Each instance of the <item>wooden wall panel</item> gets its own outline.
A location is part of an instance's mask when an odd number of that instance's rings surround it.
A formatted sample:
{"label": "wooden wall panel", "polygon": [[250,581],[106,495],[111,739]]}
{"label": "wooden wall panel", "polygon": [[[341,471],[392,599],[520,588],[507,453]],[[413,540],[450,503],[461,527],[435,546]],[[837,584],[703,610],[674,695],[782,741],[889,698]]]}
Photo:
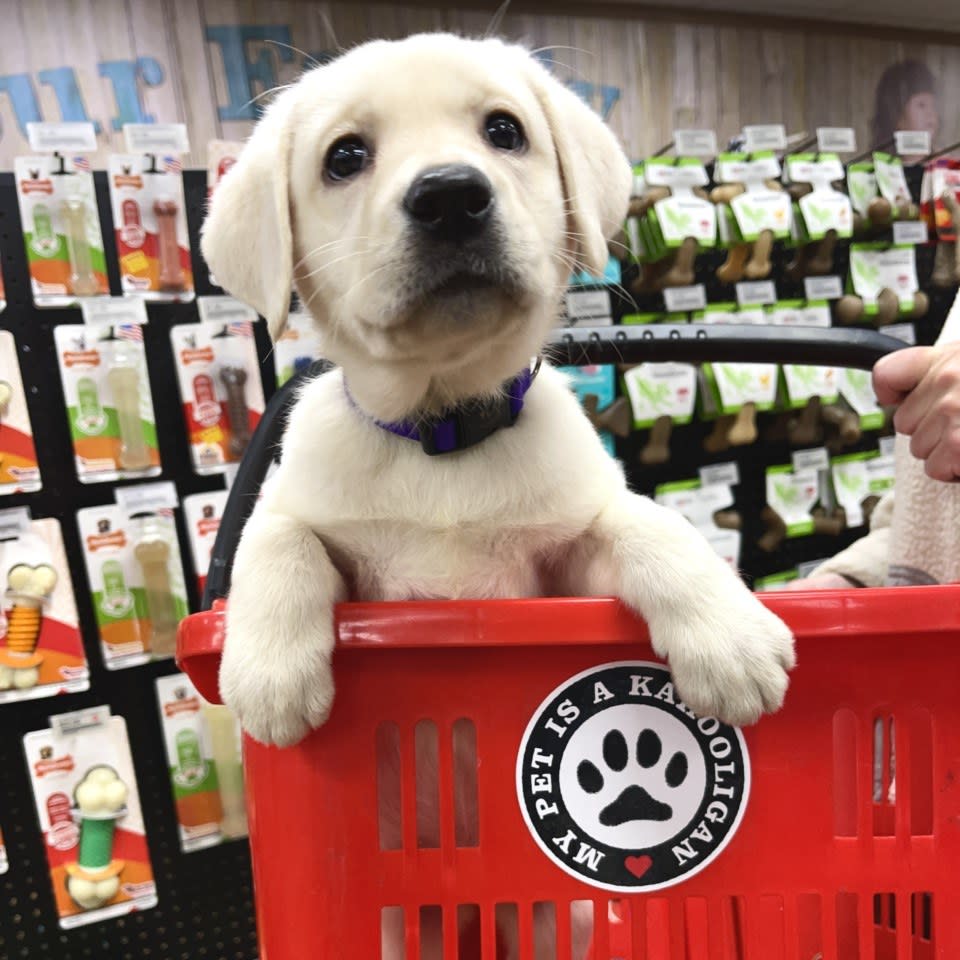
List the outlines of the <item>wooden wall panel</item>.
{"label": "wooden wall panel", "polygon": [[[442,29],[476,35],[489,27],[491,12],[425,5],[249,0],[3,0],[4,47],[0,70],[0,168],[10,169],[14,155],[28,149],[21,126],[32,117],[54,120],[84,116],[99,123],[101,149],[94,162],[104,166],[108,152],[123,148],[115,122],[149,116],[161,122],[186,122],[192,142],[191,165],[205,165],[206,142],[214,137],[243,138],[249,132],[257,103],[269,98],[269,87],[289,83],[322,56],[372,37],[400,37],[415,31]],[[715,127],[722,144],[748,123],[783,121],[792,133],[824,124],[854,125],[864,148],[868,143],[876,82],[887,65],[907,56],[926,62],[941,82],[942,144],[960,139],[960,47],[864,37],[846,29],[814,32],[711,21],[591,17],[587,5],[584,16],[506,15],[500,32],[544,51],[559,77],[576,86],[599,110],[606,99],[610,121],[635,157],[666,144],[676,127]]]}

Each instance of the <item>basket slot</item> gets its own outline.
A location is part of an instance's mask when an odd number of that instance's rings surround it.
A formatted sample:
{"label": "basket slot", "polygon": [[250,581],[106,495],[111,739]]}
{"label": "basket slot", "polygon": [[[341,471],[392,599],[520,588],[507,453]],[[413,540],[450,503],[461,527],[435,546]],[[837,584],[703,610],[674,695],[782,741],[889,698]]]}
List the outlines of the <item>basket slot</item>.
{"label": "basket slot", "polygon": [[481,942],[481,912],[478,904],[459,904],[456,909],[457,937],[459,945],[452,955],[459,960],[479,960],[481,954],[480,950]]}
{"label": "basket slot", "polygon": [[438,745],[439,741],[437,725],[431,720],[421,720],[416,724],[414,738],[415,760],[414,767],[416,803],[417,847],[421,849],[439,849],[440,845],[441,822]]}
{"label": "basket slot", "polygon": [[381,909],[381,943],[380,952],[381,960],[406,960],[407,953],[406,948],[407,938],[405,933],[404,912],[403,908],[399,906],[388,906]]}
{"label": "basket slot", "polygon": [[[495,908],[495,920],[497,929],[495,939],[497,947],[497,960],[500,960],[504,952],[501,948],[500,944],[518,944],[520,936],[520,923],[518,907],[516,903],[498,903]],[[530,956],[521,949],[519,957]],[[532,946],[532,941],[526,950]]]}
{"label": "basket slot", "polygon": [[875,836],[893,836],[895,820],[895,798],[896,736],[897,726],[893,717],[879,716],[873,720],[873,757],[872,798],[874,806],[873,831]]}
{"label": "basket slot", "polygon": [[400,850],[402,846],[401,767],[400,735],[398,726],[393,723],[381,723],[377,728],[375,738],[375,748],[377,767],[377,793],[380,851]]}
{"label": "basket slot", "polygon": [[558,960],[556,937],[556,931],[557,913],[556,904],[552,902],[538,902],[533,905],[533,956],[538,960]]}
{"label": "basket slot", "polygon": [[462,718],[453,723],[452,734],[453,760],[453,790],[455,814],[455,843],[457,847],[475,848],[480,844],[478,775],[477,729],[473,719]]}
{"label": "basket slot", "polygon": [[422,905],[419,910],[418,925],[419,951],[415,956],[420,960],[439,960],[455,955],[448,952],[445,946],[443,911],[439,905]]}

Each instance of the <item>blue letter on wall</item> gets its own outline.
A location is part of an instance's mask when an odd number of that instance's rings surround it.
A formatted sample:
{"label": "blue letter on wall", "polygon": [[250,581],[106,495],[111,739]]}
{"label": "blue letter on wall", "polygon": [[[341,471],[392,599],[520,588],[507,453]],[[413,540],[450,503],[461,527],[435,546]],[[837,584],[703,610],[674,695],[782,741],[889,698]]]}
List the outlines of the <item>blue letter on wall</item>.
{"label": "blue letter on wall", "polygon": [[[65,122],[90,122],[84,105],[75,70],[69,66],[51,69],[43,70],[38,73],[40,83],[52,87],[58,102],[61,120]],[[95,129],[98,134],[101,128],[99,121],[95,121]]]}
{"label": "blue letter on wall", "polygon": [[26,138],[26,123],[31,122],[38,122],[42,120],[36,95],[29,74],[24,74],[0,76],[0,94],[7,93],[17,119],[17,123],[23,137]]}
{"label": "blue letter on wall", "polygon": [[[291,63],[294,59],[291,43],[290,27],[281,25],[249,26],[207,26],[206,33],[207,41],[220,46],[226,78],[229,103],[218,108],[219,118],[224,121],[257,120],[258,111],[253,99],[257,93],[271,89],[277,85],[278,80],[273,59],[266,50],[261,50],[255,59],[247,59],[247,44],[257,41],[272,41],[277,44],[276,52],[282,62]],[[255,84],[261,89],[254,91]]]}
{"label": "blue letter on wall", "polygon": [[99,63],[99,72],[101,76],[108,78],[112,86],[118,114],[112,120],[113,130],[120,130],[125,123],[155,123],[156,117],[145,111],[139,91],[138,80],[149,86],[158,86],[164,82],[164,72],[162,66],[153,57],[141,57],[134,61],[108,61]]}

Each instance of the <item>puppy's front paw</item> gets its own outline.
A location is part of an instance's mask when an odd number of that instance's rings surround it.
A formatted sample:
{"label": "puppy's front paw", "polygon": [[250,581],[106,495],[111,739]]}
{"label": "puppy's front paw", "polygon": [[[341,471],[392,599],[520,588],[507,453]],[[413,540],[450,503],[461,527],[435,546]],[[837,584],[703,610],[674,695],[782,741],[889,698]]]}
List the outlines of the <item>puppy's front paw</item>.
{"label": "puppy's front paw", "polygon": [[726,723],[740,726],[755,722],[765,712],[774,712],[782,706],[789,681],[787,672],[795,666],[794,639],[786,625],[748,593],[711,611],[675,619],[665,627],[662,623],[653,638],[655,650],[668,659],[677,690],[684,702],[698,715],[715,717]]}
{"label": "puppy's front paw", "polygon": [[270,641],[261,637],[245,639],[229,631],[220,670],[220,689],[224,702],[237,716],[245,732],[261,743],[283,747],[295,744],[327,720],[334,698],[334,685],[330,660],[331,643],[328,637],[315,638],[314,642],[283,643],[281,639]]}

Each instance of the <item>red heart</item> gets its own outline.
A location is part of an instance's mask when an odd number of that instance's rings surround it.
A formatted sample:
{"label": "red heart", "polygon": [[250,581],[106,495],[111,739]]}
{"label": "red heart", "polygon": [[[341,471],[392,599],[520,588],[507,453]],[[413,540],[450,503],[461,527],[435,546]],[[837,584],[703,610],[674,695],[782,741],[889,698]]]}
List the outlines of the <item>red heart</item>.
{"label": "red heart", "polygon": [[649,856],[630,856],[625,858],[624,863],[625,868],[638,879],[642,878],[652,865],[653,861]]}

